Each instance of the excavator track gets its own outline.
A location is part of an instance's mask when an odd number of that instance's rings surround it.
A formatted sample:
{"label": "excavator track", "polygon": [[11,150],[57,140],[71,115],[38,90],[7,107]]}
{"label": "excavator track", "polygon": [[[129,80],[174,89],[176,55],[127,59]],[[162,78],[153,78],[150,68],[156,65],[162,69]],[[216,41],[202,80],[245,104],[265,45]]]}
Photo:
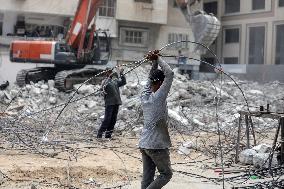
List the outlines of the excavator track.
{"label": "excavator track", "polygon": [[17,73],[16,80],[17,85],[21,87],[25,86],[26,84],[30,84],[30,82],[36,83],[37,82],[42,80],[46,81],[50,79],[53,79],[56,72],[54,67],[38,67],[38,68],[26,69],[21,70]]}
{"label": "excavator track", "polygon": [[55,77],[54,82],[55,80],[55,88],[56,88],[61,91],[67,91],[72,89],[70,87],[66,85],[66,80],[68,76],[71,73],[69,72],[68,74],[68,71],[60,71],[62,72],[58,72]]}
{"label": "excavator track", "polygon": [[26,85],[27,83],[26,82],[26,78],[28,71],[29,70],[20,70],[17,74],[16,78],[16,82],[19,87],[22,87]]}
{"label": "excavator track", "polygon": [[[55,86],[58,90],[67,92],[73,89],[73,86],[76,84],[82,83],[90,78],[94,76],[104,70],[94,69],[95,68],[88,69],[82,68],[84,69],[69,70],[61,71],[56,74],[55,77],[54,82],[55,80]],[[96,78],[89,82],[89,83],[96,84],[100,83],[100,82],[102,79],[102,77],[96,77]]]}
{"label": "excavator track", "polygon": [[[39,81],[44,81],[53,80],[54,78],[56,88],[61,91],[67,91],[65,92],[72,90],[74,85],[77,84],[82,83],[100,72],[104,70],[104,69],[87,68],[78,69],[66,70],[60,71],[62,70],[51,67],[40,67],[42,68],[37,68],[20,70],[17,74],[16,81],[18,85],[18,86],[22,87],[31,82],[36,83]],[[98,77],[93,80],[89,83],[95,84],[99,83],[102,79],[102,77]]]}

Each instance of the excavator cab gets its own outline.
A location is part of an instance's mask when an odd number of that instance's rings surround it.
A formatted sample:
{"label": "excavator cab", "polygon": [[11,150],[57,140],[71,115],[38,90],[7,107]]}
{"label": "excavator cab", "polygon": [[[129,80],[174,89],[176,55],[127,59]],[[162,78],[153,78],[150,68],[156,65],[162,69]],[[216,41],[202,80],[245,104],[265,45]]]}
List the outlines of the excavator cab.
{"label": "excavator cab", "polygon": [[[87,33],[87,36],[84,45],[85,49],[83,54],[79,61],[80,64],[91,65],[103,65],[107,64],[110,58],[111,49],[110,44],[110,38],[109,34],[105,31],[104,31],[99,30],[92,33]],[[93,42],[89,51],[87,48],[90,37],[90,35],[93,35]]]}
{"label": "excavator cab", "polygon": [[102,2],[102,0],[79,0],[75,15],[65,38],[59,41],[40,40],[16,40],[11,43],[10,52],[10,60],[13,62],[20,62],[45,63],[51,65],[29,69],[25,69],[18,72],[16,80],[19,86],[23,86],[31,82],[54,79],[55,85],[59,90],[66,91],[72,90],[73,85],[86,80],[95,75],[103,69],[100,65],[104,65],[108,63],[111,51],[109,35],[103,30],[97,30],[96,27],[95,20],[98,9]]}
{"label": "excavator cab", "polygon": [[97,63],[98,64],[97,62],[99,62],[99,64],[105,65],[109,61],[111,53],[110,41],[110,37],[108,33],[105,31],[96,31],[94,34],[94,47],[93,62]]}
{"label": "excavator cab", "polygon": [[74,53],[66,43],[57,42],[55,46],[55,56],[56,64],[65,64],[76,63],[77,61],[77,59]]}

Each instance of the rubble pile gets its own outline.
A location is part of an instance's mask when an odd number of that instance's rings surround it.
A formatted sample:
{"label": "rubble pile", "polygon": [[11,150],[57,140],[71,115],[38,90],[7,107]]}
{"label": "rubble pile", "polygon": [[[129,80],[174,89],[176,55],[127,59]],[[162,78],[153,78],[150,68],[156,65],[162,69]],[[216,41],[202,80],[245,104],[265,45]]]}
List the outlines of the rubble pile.
{"label": "rubble pile", "polygon": [[[284,112],[283,104],[284,90],[284,85],[278,82],[275,82],[262,85],[254,82],[244,81],[234,78],[242,90],[242,92],[231,79],[227,78],[210,81],[197,81],[189,80],[187,76],[181,75],[175,69],[175,78],[168,99],[169,114],[172,127],[177,127],[183,132],[205,131],[216,132],[218,124],[226,135],[236,132],[236,126],[239,115],[237,111],[244,110],[248,110],[247,105],[242,93],[244,93],[251,111],[258,110],[260,105],[266,106],[269,102],[272,111],[279,111]],[[74,91],[70,93],[59,92],[54,86],[54,81],[50,80],[47,84],[43,82],[33,83],[22,88],[15,86],[9,86],[6,90],[0,91],[1,111],[10,116],[14,125],[24,125],[29,128],[34,127],[40,127],[42,134],[49,133],[56,127],[61,132],[92,134],[99,126],[102,120],[104,113],[104,102],[101,94],[99,85],[76,85]],[[127,74],[127,85],[123,87],[121,91],[123,104],[120,108],[116,127],[116,131],[128,131],[123,134],[138,136],[142,128],[142,114],[140,104],[139,95],[146,82],[148,71],[145,67],[141,67]],[[268,122],[260,118],[256,118],[257,127],[268,127],[275,126],[273,121]],[[74,95],[73,101],[69,103],[60,115],[58,119],[56,119],[64,106]],[[217,111],[219,124],[216,122],[216,109]]]}
{"label": "rubble pile", "polygon": [[[249,149],[247,149],[241,152],[239,156],[239,159],[241,163],[248,165],[253,165],[257,168],[269,168],[269,159],[271,155],[272,151],[272,147],[266,144],[261,144]],[[278,152],[274,152],[274,154],[271,162],[271,166],[277,166],[278,162],[277,161],[277,156]]]}

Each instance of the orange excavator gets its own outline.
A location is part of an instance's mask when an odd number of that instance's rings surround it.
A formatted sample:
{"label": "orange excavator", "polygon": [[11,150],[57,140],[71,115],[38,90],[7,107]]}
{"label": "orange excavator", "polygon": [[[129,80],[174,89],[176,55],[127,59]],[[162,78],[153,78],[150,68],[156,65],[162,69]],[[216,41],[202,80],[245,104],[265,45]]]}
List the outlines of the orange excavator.
{"label": "orange excavator", "polygon": [[[30,41],[25,40],[12,42],[10,48],[10,58],[11,62],[21,62],[44,63],[51,64],[54,66],[39,67],[22,70],[17,74],[16,81],[19,86],[23,86],[31,82],[37,82],[41,80],[46,80],[54,79],[55,83],[55,87],[62,91],[67,91],[73,88],[73,85],[81,82],[89,78],[103,70],[98,68],[98,66],[90,66],[90,68],[83,68],[87,65],[104,65],[108,62],[110,54],[110,44],[109,35],[106,31],[96,30],[94,18],[102,0],[80,0],[76,12],[74,19],[68,32],[66,37],[65,42],[55,41],[40,41],[36,40]],[[91,29],[88,28],[93,21]]]}
{"label": "orange excavator", "polygon": [[[45,63],[53,64],[53,67],[41,67],[25,70],[21,70],[17,75],[16,81],[19,86],[23,86],[31,82],[36,82],[42,80],[54,79],[55,83],[55,87],[62,91],[67,91],[72,89],[74,84],[81,83],[103,70],[98,68],[98,65],[106,65],[110,56],[110,43],[109,36],[105,31],[97,31],[94,23],[90,29],[88,29],[94,18],[102,0],[80,0],[77,9],[75,16],[70,29],[68,32],[65,42],[53,41],[15,41],[11,43],[10,52],[10,60],[13,62],[22,62]],[[220,21],[213,15],[207,14],[200,10],[194,11],[192,7],[201,3],[201,0],[175,0],[188,23],[192,28],[192,32],[194,36],[194,40],[207,46],[210,46],[217,36],[220,29]],[[204,54],[206,49],[196,46],[195,51],[199,54]],[[103,41],[101,36],[101,32],[103,33]],[[89,30],[89,36],[87,33],[87,30]],[[87,65],[94,65],[92,66],[85,66]]]}

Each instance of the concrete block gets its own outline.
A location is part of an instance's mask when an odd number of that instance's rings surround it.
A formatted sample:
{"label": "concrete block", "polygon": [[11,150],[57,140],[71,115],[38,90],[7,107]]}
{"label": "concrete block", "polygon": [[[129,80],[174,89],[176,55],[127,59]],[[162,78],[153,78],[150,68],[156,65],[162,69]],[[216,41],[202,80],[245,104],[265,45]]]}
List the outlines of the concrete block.
{"label": "concrete block", "polygon": [[49,89],[50,89],[54,88],[55,84],[54,80],[48,80],[48,85]]}
{"label": "concrete block", "polygon": [[32,86],[28,84],[28,85],[25,86],[25,89],[29,91],[31,91],[32,87]]}
{"label": "concrete block", "polygon": [[269,153],[272,149],[272,147],[266,144],[261,144],[259,145],[258,145],[252,148],[254,150],[258,153]]}
{"label": "concrete block", "polygon": [[97,104],[95,101],[87,101],[86,106],[91,109],[92,108],[98,105]]}
{"label": "concrete block", "polygon": [[190,149],[182,145],[181,145],[178,150],[178,153],[182,155],[189,155],[190,153]]}
{"label": "concrete block", "polygon": [[0,91],[0,100],[2,101],[5,97],[5,95],[3,91]]}
{"label": "concrete block", "polygon": [[35,95],[40,95],[41,93],[41,89],[37,87],[34,87],[34,85],[31,89],[31,93]]}
{"label": "concrete block", "polygon": [[[258,168],[268,168],[269,166],[269,157],[270,153],[258,153],[254,155],[253,161],[253,165]],[[275,156],[272,159],[271,167],[272,165],[272,167],[277,166],[277,160]]]}
{"label": "concrete block", "polygon": [[77,92],[80,94],[89,94],[94,93],[94,87],[91,85],[83,85],[82,87],[80,83],[79,85],[75,85],[74,88],[79,91]]}
{"label": "concrete block", "polygon": [[244,164],[247,164],[252,165],[253,163],[253,158],[257,153],[255,150],[251,149],[247,149],[243,151],[242,151],[239,156],[239,161]]}
{"label": "concrete block", "polygon": [[55,97],[50,97],[49,99],[49,103],[53,105],[57,103],[57,98]]}
{"label": "concrete block", "polygon": [[19,92],[19,91],[15,89],[11,89],[13,90],[10,90],[10,94],[11,98],[13,98],[17,96]]}
{"label": "concrete block", "polygon": [[39,87],[41,87],[41,89],[48,90],[49,87],[47,86],[49,85],[43,84]]}

